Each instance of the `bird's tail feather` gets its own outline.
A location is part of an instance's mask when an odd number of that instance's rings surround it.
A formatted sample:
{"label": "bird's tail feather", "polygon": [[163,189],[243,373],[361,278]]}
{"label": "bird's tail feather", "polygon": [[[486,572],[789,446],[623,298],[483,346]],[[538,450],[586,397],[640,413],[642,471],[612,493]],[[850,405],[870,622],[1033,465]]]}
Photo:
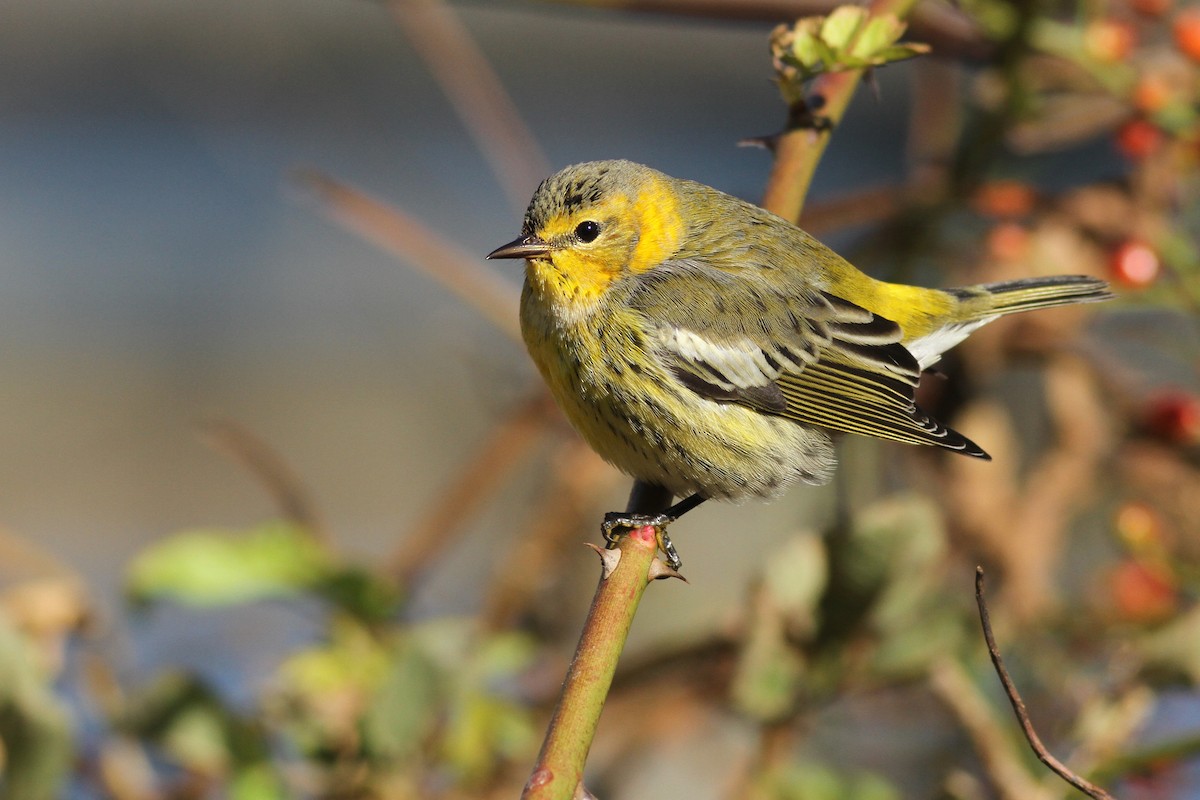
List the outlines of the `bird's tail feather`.
{"label": "bird's tail feather", "polygon": [[1075,275],[1060,275],[1048,277],[1028,278],[979,285],[951,291],[972,311],[975,318],[986,318],[1005,314],[1078,303],[1106,301],[1113,296],[1106,281],[1089,276]]}

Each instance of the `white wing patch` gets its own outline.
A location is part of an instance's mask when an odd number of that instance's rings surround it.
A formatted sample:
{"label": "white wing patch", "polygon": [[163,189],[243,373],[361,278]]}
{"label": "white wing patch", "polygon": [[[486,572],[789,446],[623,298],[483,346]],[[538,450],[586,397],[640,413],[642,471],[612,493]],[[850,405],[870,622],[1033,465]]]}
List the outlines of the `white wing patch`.
{"label": "white wing patch", "polygon": [[922,337],[905,343],[905,347],[917,360],[921,370],[926,369],[939,361],[942,354],[961,342],[975,330],[998,317],[997,315],[962,323],[950,324]]}
{"label": "white wing patch", "polygon": [[788,347],[786,353],[777,348],[768,353],[750,339],[743,337],[719,343],[686,329],[673,327],[666,337],[665,343],[680,359],[696,368],[715,385],[727,391],[765,386],[776,380],[785,370],[796,371],[802,369],[807,360]]}

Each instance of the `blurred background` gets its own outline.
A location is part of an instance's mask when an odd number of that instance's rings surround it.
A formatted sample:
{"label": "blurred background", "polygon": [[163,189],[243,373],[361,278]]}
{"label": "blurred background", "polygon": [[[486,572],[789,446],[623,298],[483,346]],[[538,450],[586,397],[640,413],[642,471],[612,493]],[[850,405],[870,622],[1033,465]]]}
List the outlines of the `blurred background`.
{"label": "blurred background", "polygon": [[[410,211],[436,232],[478,257],[516,234],[536,178],[521,187],[519,203],[505,193],[437,84],[384,3],[207,3],[203,9],[170,3],[40,3],[12,4],[4,29],[5,251],[0,315],[3,367],[3,505],[7,522],[113,590],[131,553],[169,530],[194,524],[230,524],[272,512],[269,499],[193,436],[195,423],[214,417],[237,419],[277,447],[313,487],[348,549],[363,556],[384,551],[505,410],[530,387],[534,374],[520,345],[496,338],[494,325],[430,280],[328,221],[295,171],[316,168]],[[778,128],[779,109],[761,24],[725,25],[512,2],[455,6],[547,152],[547,170],[591,158],[628,157],[750,197],[760,192],[770,157],[734,143]],[[903,112],[877,105],[857,142],[858,155],[821,180],[831,186],[876,179],[901,163],[895,140]],[[483,266],[518,288],[519,266]]]}
{"label": "blurred background", "polygon": [[[523,781],[596,580],[590,542],[602,512],[623,506],[628,482],[594,460],[552,412],[513,329],[520,268],[481,257],[517,234],[526,200],[544,174],[579,160],[626,157],[758,202],[771,166],[770,151],[737,143],[778,133],[786,118],[767,41],[774,25],[832,9],[819,3],[560,3],[39,1],[6,3],[0,33],[0,573],[5,602],[0,642],[0,791],[4,797],[512,797]],[[1048,742],[1135,797],[1200,797],[1194,679],[1200,675],[1195,469],[1200,430],[1196,270],[1199,24],[1194,8],[1142,0],[1048,10],[979,0],[963,6],[920,5],[909,38],[933,43],[935,56],[878,69],[836,132],[810,195],[804,225],[875,276],[941,285],[1059,272],[1100,273],[1121,286],[1117,303],[992,326],[929,387],[924,402],[997,456],[983,468],[891,445],[846,441],[840,481],[769,504],[703,507],[673,529],[691,584],[650,587],[598,742],[589,786],[606,797],[1063,797],[1026,754],[980,653],[970,598],[974,563],[996,568],[998,613]],[[993,749],[970,700],[992,703]],[[1010,761],[1027,782],[1000,779]]]}

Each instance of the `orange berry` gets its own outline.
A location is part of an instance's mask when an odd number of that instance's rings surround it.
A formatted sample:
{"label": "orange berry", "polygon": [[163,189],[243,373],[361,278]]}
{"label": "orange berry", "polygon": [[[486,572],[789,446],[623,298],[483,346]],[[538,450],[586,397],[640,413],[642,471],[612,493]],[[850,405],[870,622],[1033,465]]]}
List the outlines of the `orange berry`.
{"label": "orange berry", "polygon": [[985,184],[979,188],[974,198],[974,204],[979,213],[991,216],[1004,217],[1018,217],[1028,215],[1033,209],[1036,199],[1035,191],[1029,184],[1014,180],[996,180]]}
{"label": "orange berry", "polygon": [[1137,42],[1137,36],[1133,26],[1126,22],[1109,18],[1104,18],[1091,21],[1084,30],[1084,46],[1086,51],[1092,58],[1105,63],[1118,63],[1126,60],[1131,54]]}
{"label": "orange berry", "polygon": [[1151,506],[1141,502],[1129,502],[1122,505],[1115,516],[1115,525],[1117,533],[1127,546],[1135,552],[1143,552],[1161,546],[1163,537],[1162,524],[1158,514]]}
{"label": "orange berry", "polygon": [[1156,126],[1147,120],[1139,118],[1128,121],[1117,130],[1116,137],[1116,144],[1121,153],[1132,160],[1141,160],[1155,153],[1162,145],[1165,138],[1163,132]]}
{"label": "orange berry", "polygon": [[1163,109],[1171,102],[1174,92],[1169,82],[1160,72],[1149,72],[1140,76],[1134,88],[1131,100],[1136,109],[1145,114],[1152,114]]}
{"label": "orange berry", "polygon": [[1122,562],[1110,575],[1110,587],[1117,611],[1122,617],[1131,621],[1147,622],[1159,620],[1170,615],[1176,610],[1177,600],[1174,577],[1164,568],[1130,559]]}
{"label": "orange berry", "polygon": [[1136,12],[1145,16],[1157,18],[1165,14],[1170,8],[1172,4],[1172,0],[1130,0],[1130,7]]}
{"label": "orange berry", "polygon": [[1191,445],[1200,442],[1200,398],[1181,390],[1171,390],[1160,394],[1150,400],[1144,411],[1144,423],[1147,430],[1153,434],[1173,444]]}
{"label": "orange berry", "polygon": [[1182,10],[1175,18],[1172,25],[1173,37],[1178,50],[1194,61],[1200,61],[1200,7],[1193,6]]}
{"label": "orange berry", "polygon": [[1030,233],[1024,226],[1019,223],[1011,221],[997,223],[989,232],[987,238],[987,248],[991,256],[1001,261],[1016,262],[1024,258],[1029,251],[1030,239]]}
{"label": "orange berry", "polygon": [[1110,270],[1116,282],[1131,288],[1144,288],[1156,280],[1161,270],[1161,264],[1157,252],[1147,243],[1135,240],[1128,240],[1119,245],[1113,252],[1110,258]]}

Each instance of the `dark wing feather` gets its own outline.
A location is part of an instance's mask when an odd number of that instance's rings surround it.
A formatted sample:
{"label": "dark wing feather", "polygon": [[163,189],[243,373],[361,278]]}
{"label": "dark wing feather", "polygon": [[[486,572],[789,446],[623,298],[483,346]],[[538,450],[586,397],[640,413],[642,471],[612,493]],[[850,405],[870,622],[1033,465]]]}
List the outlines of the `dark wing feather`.
{"label": "dark wing feather", "polygon": [[932,419],[915,405],[914,396],[921,372],[917,361],[900,342],[903,333],[896,324],[846,300],[820,291],[788,297],[746,274],[736,275],[692,262],[671,263],[644,275],[629,300],[656,330],[659,355],[684,386],[709,399],[737,404],[814,426],[916,444],[935,445],[985,459],[988,455],[971,441]]}

